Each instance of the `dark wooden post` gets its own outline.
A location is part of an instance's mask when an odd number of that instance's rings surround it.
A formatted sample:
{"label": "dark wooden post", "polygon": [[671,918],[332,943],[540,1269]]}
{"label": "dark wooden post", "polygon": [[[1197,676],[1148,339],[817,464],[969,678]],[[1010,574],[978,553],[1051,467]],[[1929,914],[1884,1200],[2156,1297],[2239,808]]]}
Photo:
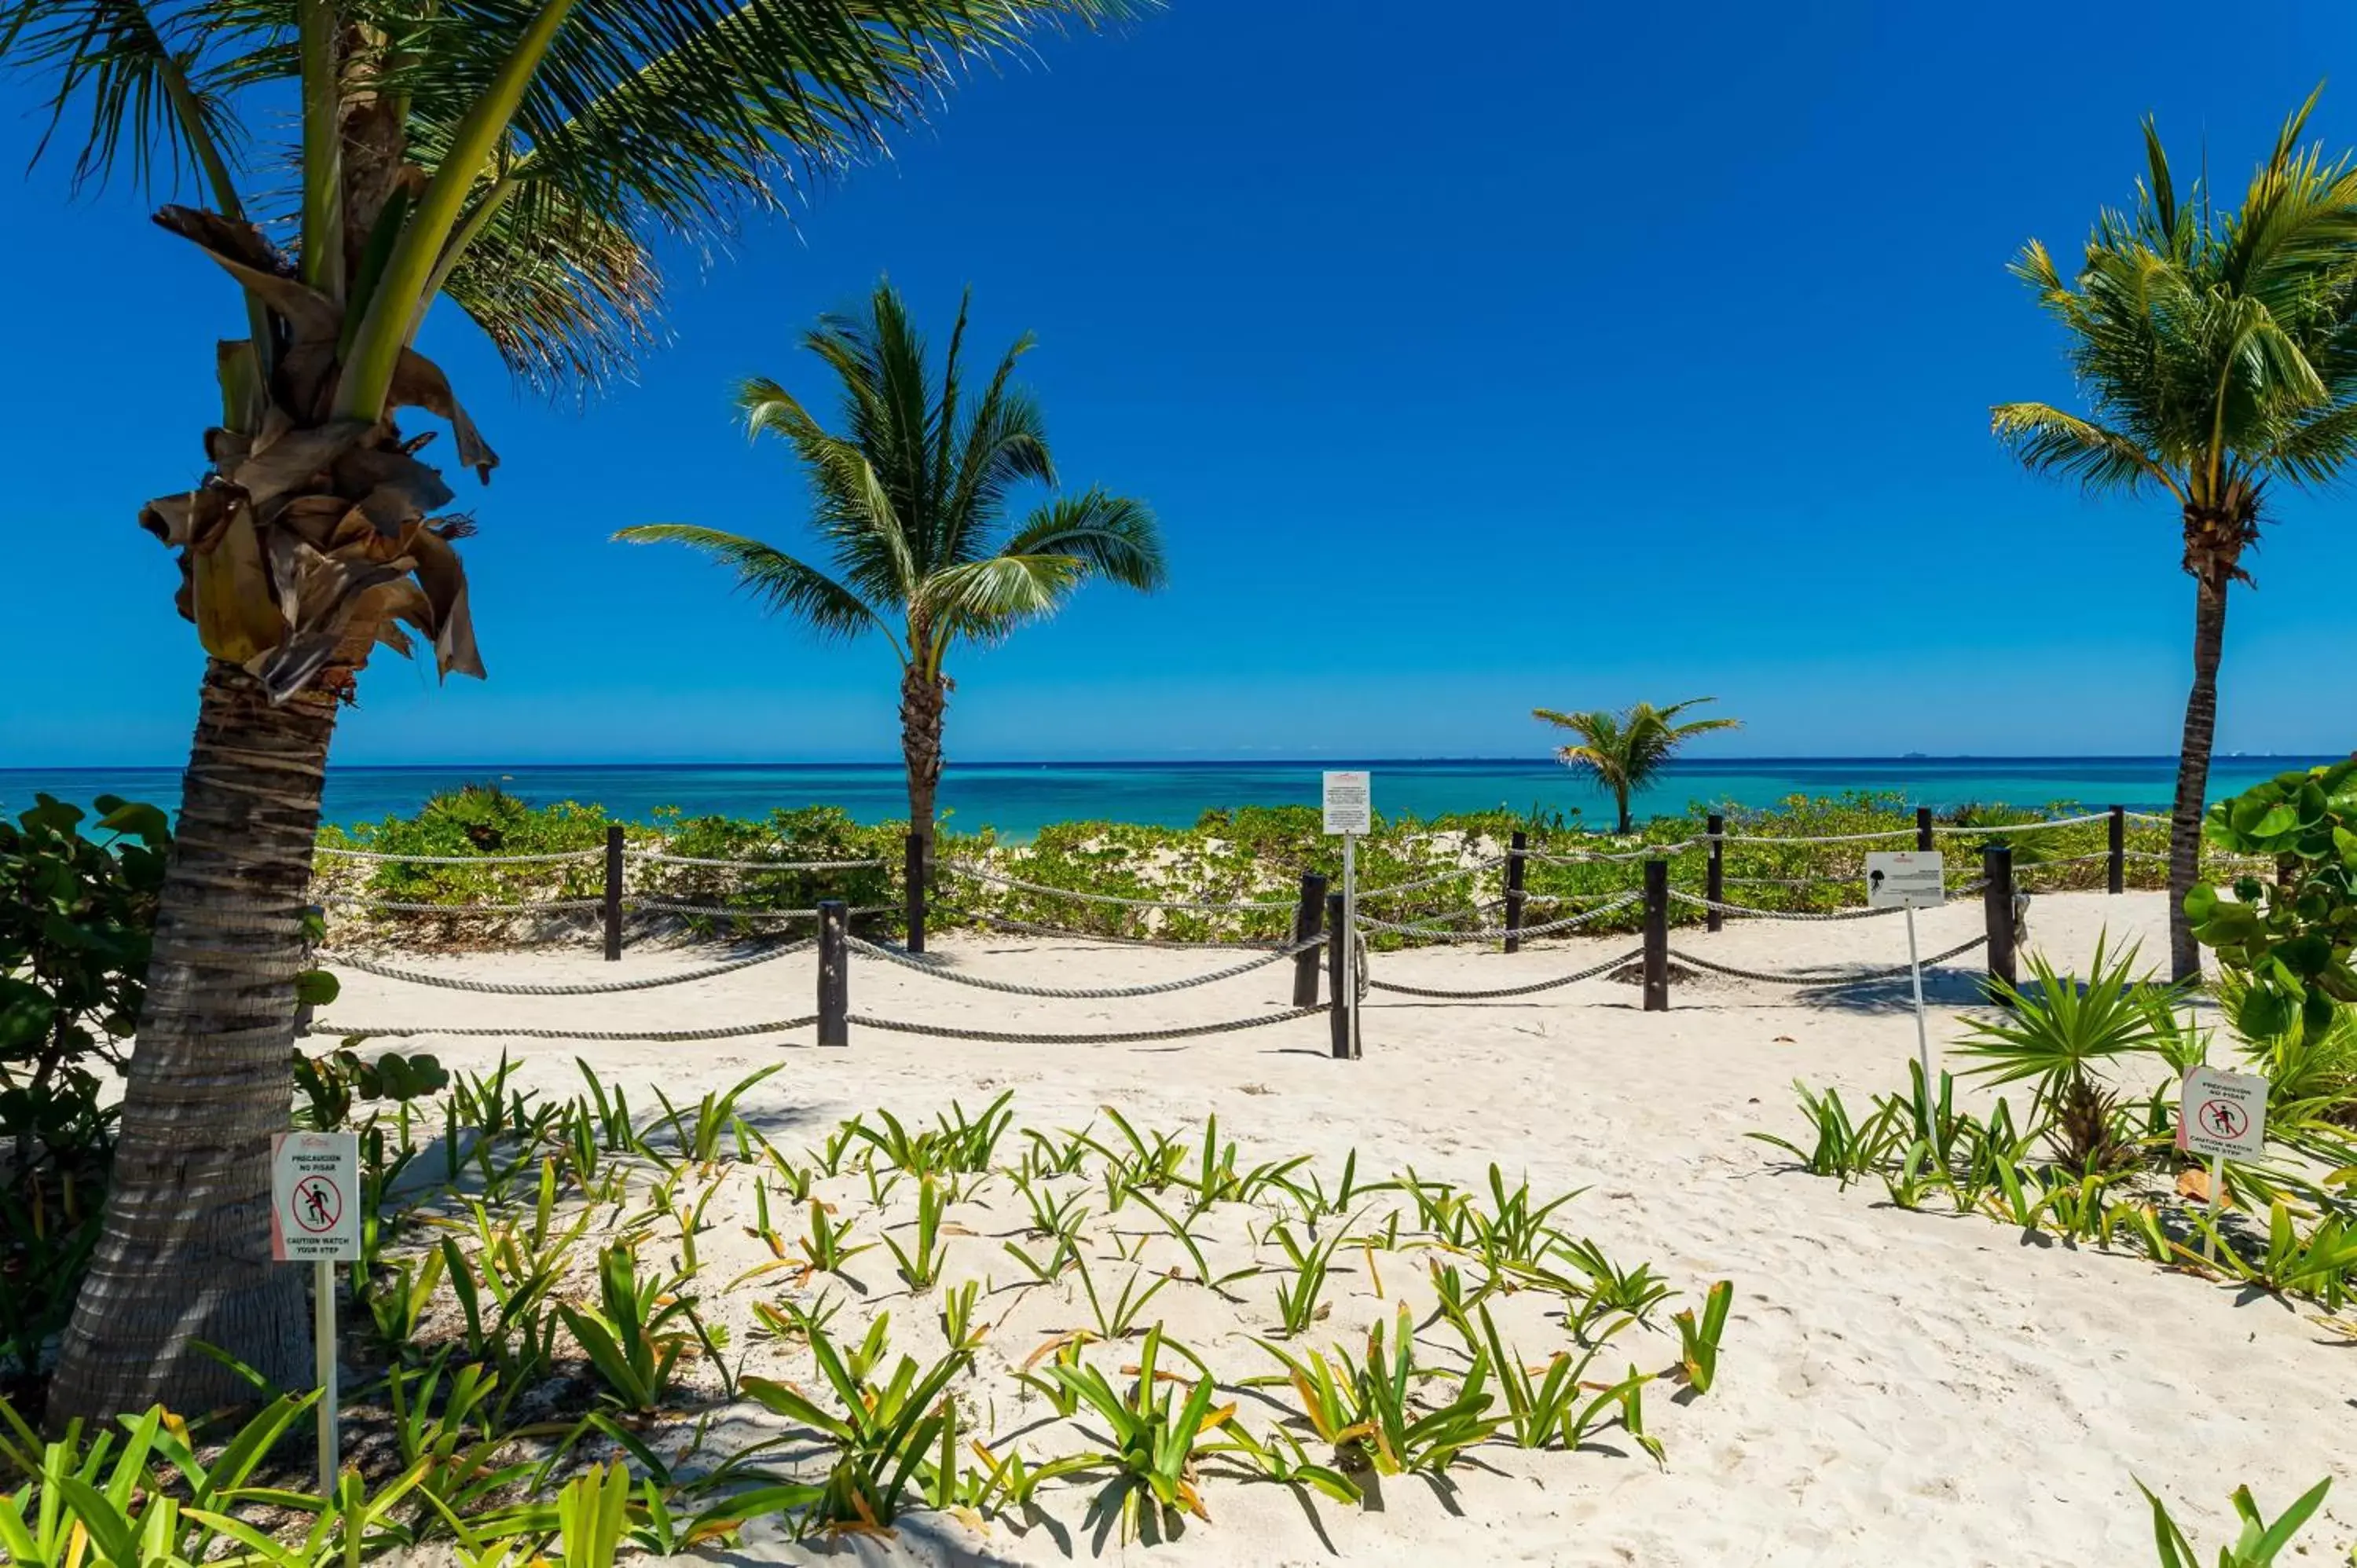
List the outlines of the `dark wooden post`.
{"label": "dark wooden post", "polygon": [[1916,849],[1921,852],[1929,852],[1934,848],[1933,815],[1932,808],[1925,806],[1916,809]]}
{"label": "dark wooden post", "polygon": [[2108,832],[2108,892],[2113,895],[2123,894],[2125,886],[2126,818],[2124,806],[2114,805],[2109,808]]}
{"label": "dark wooden post", "polygon": [[847,903],[840,898],[818,901],[817,1043],[821,1046],[848,1046],[847,1005]]}
{"label": "dark wooden post", "polygon": [[929,878],[928,841],[914,832],[906,835],[904,849],[904,889],[907,951],[924,953]]}
{"label": "dark wooden post", "polygon": [[619,823],[609,823],[607,833],[603,894],[605,959],[609,961],[619,961],[622,950],[622,905],[624,862],[624,829]]}
{"label": "dark wooden post", "polygon": [[1656,857],[1643,862],[1644,913],[1642,973],[1643,1011],[1663,1011],[1668,1009],[1668,908],[1669,865],[1666,859]]}
{"label": "dark wooden post", "polygon": [[1328,896],[1327,912],[1331,1057],[1341,1060],[1351,1057],[1352,1022],[1357,1002],[1346,972],[1346,956],[1353,935],[1346,928],[1343,895],[1337,893]]}
{"label": "dark wooden post", "polygon": [[1706,928],[1710,933],[1723,930],[1724,918],[1722,911],[1715,907],[1725,899],[1723,842],[1725,822],[1722,813],[1711,813],[1706,818],[1706,833],[1709,839],[1706,867],[1706,896],[1714,907],[1706,910]]}
{"label": "dark wooden post", "polygon": [[1510,954],[1519,951],[1521,928],[1525,899],[1525,855],[1528,846],[1526,831],[1517,830],[1512,832],[1506,867],[1504,900],[1504,951]]}
{"label": "dark wooden post", "polygon": [[1993,842],[1983,847],[1984,867],[1986,883],[1984,895],[1989,975],[2010,985],[2017,981],[2014,936],[2015,892],[2011,845]]}
{"label": "dark wooden post", "polygon": [[[1310,941],[1321,933],[1328,898],[1328,879],[1318,873],[1303,874],[1293,931],[1294,942]],[[1300,952],[1295,959],[1293,1005],[1299,1007],[1314,1006],[1318,1001],[1319,950],[1312,948]]]}

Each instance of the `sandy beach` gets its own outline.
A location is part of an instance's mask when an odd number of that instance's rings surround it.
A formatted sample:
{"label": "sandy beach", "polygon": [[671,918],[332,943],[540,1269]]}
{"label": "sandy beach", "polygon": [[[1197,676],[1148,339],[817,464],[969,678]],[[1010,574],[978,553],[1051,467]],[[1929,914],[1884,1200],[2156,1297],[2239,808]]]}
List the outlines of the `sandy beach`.
{"label": "sandy beach", "polygon": [[[576,1056],[650,1107],[654,1086],[681,1101],[783,1060],[740,1109],[781,1150],[817,1143],[840,1119],[883,1105],[911,1123],[1012,1090],[1017,1128],[1105,1130],[1104,1106],[1141,1127],[1197,1128],[1211,1114],[1250,1162],[1307,1153],[1329,1174],[1355,1148],[1364,1179],[1405,1169],[1479,1187],[1491,1161],[1542,1197],[1583,1188],[1555,1221],[1625,1262],[1652,1262],[1687,1306],[1720,1277],[1736,1286],[1718,1385],[1702,1399],[1657,1384],[1646,1417],[1666,1456],[1660,1466],[1612,1430],[1574,1454],[1484,1445],[1440,1487],[1409,1476],[1382,1482],[1364,1510],[1214,1476],[1204,1493],[1211,1518],[1151,1548],[1090,1527],[1085,1477],[1042,1492],[1046,1520],[1026,1532],[917,1514],[891,1543],[791,1544],[758,1523],[727,1560],[770,1563],[852,1552],[947,1562],[1049,1563],[1081,1558],[1187,1563],[1518,1562],[1588,1564],[2127,1563],[2148,1560],[2151,1525],[2135,1477],[2164,1495],[2198,1541],[2221,1534],[2238,1482],[2275,1509],[2357,1451],[2357,1402],[2339,1394],[2357,1342],[2306,1308],[1973,1219],[1899,1211],[1878,1188],[1805,1176],[1746,1132],[1798,1133],[1792,1080],[1838,1087],[1854,1106],[1901,1084],[1915,1038],[1903,981],[1832,993],[1708,978],[1679,983],[1669,1013],[1641,1013],[1636,986],[1602,978],[1526,999],[1473,1005],[1372,998],[1361,1061],[1330,1060],[1325,1018],[1146,1046],[976,1045],[856,1027],[848,1049],[814,1048],[809,1032],[697,1046],[512,1040],[517,1084],[562,1099],[582,1090]],[[331,1017],[348,1025],[682,1029],[810,1013],[814,963],[807,952],[690,986],[577,999],[473,995],[350,974]],[[978,1435],[1056,1453],[1059,1423],[1012,1376],[1034,1348],[1090,1319],[1076,1283],[1019,1289],[1001,1239],[1020,1233],[1021,1205],[1005,1183],[956,1210],[946,1282],[988,1277]],[[1124,1030],[1285,1010],[1291,965],[1140,1002],[1049,1001],[996,994],[862,959],[851,972],[852,1013],[1000,1030]],[[1254,1429],[1291,1412],[1287,1390],[1233,1387],[1275,1365],[1252,1338],[1270,1332],[1273,1274],[1217,1294],[1188,1280],[1166,1287],[1146,1315],[1204,1358]],[[944,965],[995,979],[1072,987],[1168,979],[1228,966],[1237,955],[954,935],[935,944]],[[1867,920],[1677,932],[1674,946],[1742,968],[1903,962],[1897,922]],[[1420,1324],[1434,1315],[1426,1260],[1347,1251],[1336,1262],[1330,1316],[1296,1344],[1353,1346],[1405,1300]],[[1455,950],[1374,957],[1375,979],[1445,986],[1505,985],[1577,969],[1629,946],[1626,937],[1553,943],[1516,955]],[[436,972],[533,984],[598,981],[710,963],[714,949],[633,950],[617,965],[578,948],[411,961]],[[2159,897],[2071,895],[2036,900],[2030,940],[2064,963],[2083,964],[2104,929],[2161,948]],[[849,1325],[890,1311],[896,1348],[939,1355],[938,1289],[911,1298],[880,1246],[846,1265]],[[770,1257],[748,1225],[750,1167],[726,1166],[701,1249],[704,1279],[728,1280]],[[775,1276],[728,1294],[724,1310],[751,1373],[807,1378],[808,1352],[749,1337],[749,1303],[791,1284]],[[1159,1269],[1181,1255],[1134,1203],[1105,1223],[1097,1278],[1118,1248]],[[1504,1298],[1501,1321],[1534,1361],[1559,1348],[1566,1332],[1528,1291]],[[1934,1047],[1955,1036],[1976,969],[1935,971],[1930,985]],[[1215,1273],[1275,1253],[1224,1214],[1205,1229]],[[503,1042],[422,1036],[407,1044],[468,1071],[492,1065]],[[1677,1359],[1674,1333],[1624,1335],[1609,1354],[1652,1371]],[[2357,1534],[2357,1504],[2337,1494],[2308,1535],[2321,1550]],[[1975,905],[1926,915],[1927,952],[1977,933]],[[779,1423],[738,1404],[709,1436],[721,1451]],[[868,1197],[847,1172],[821,1191],[859,1214]],[[884,1219],[909,1219],[905,1182]],[[1091,1358],[1135,1358],[1135,1339]]]}

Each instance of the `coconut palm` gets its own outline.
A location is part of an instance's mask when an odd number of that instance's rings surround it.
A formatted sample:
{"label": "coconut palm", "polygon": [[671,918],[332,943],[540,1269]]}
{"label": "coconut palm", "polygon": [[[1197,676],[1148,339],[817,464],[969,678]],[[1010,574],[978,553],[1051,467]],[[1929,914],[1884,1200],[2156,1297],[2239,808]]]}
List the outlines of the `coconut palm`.
{"label": "coconut palm", "polygon": [[2144,124],[2147,172],[2130,209],[2100,215],[2074,279],[2066,280],[2044,247],[2033,240],[2011,268],[2068,333],[2066,353],[2088,410],[2082,415],[2034,402],[1995,406],[1993,431],[2032,471],[2078,479],[2090,492],[2164,493],[2177,505],[2184,569],[2195,581],[2192,681],[2186,705],[2173,809],[2169,873],[2171,975],[2180,982],[2199,977],[2201,957],[2182,905],[2198,875],[2201,825],[2216,718],[2217,682],[2231,585],[2252,581],[2242,561],[2261,537],[2270,484],[2323,485],[2357,452],[2357,168],[2299,143],[2314,96],[2286,122],[2271,152],[2251,177],[2239,211],[2220,213],[2198,183],[2181,202],[2154,124]]}
{"label": "coconut palm", "polygon": [[900,670],[900,721],[911,829],[931,851],[949,692],[948,657],[959,641],[996,642],[1024,623],[1052,613],[1082,583],[1097,576],[1145,592],[1159,587],[1166,574],[1158,529],[1146,504],[1096,489],[1051,497],[1011,527],[1006,503],[1017,485],[1057,483],[1040,412],[1011,374],[1033,339],[1023,336],[1001,358],[979,398],[968,405],[962,381],[968,305],[963,300],[937,376],[902,301],[888,281],[878,283],[864,314],[823,316],[802,341],[840,382],[842,434],[831,432],[775,381],[748,379],[736,394],[750,434],[783,437],[806,472],[815,527],[834,569],[830,572],[750,537],[682,523],[625,527],[615,537],[634,542],[676,541],[705,553],[734,572],[738,585],[769,607],[798,617],[823,636],[851,639],[873,629],[890,644]]}
{"label": "coconut palm", "polygon": [[1721,717],[1678,722],[1677,714],[1717,699],[1704,696],[1659,708],[1643,702],[1618,713],[1599,710],[1566,713],[1535,708],[1532,716],[1579,736],[1580,741],[1559,747],[1556,757],[1566,766],[1590,776],[1600,789],[1613,795],[1617,808],[1617,832],[1623,834],[1632,832],[1631,796],[1643,788],[1685,741],[1695,735],[1741,727],[1738,720]]}
{"label": "coconut palm", "polygon": [[[178,604],[207,655],[175,852],[167,875],[105,1224],[51,1391],[52,1416],[102,1414],[164,1399],[196,1411],[246,1393],[244,1382],[196,1348],[218,1346],[286,1387],[307,1376],[301,1273],[268,1262],[268,1136],[286,1126],[301,927],[323,771],[339,708],[374,647],[426,644],[440,672],[481,675],[449,487],[395,418],[414,407],[447,423],[459,463],[485,479],[498,460],[439,370],[411,346],[430,305],[447,297],[528,381],[596,384],[645,346],[660,289],[650,245],[716,235],[741,210],[779,203],[798,179],[853,162],[936,99],[967,60],[1017,46],[1040,20],[1099,22],[1127,0],[486,0],[457,14],[425,0],[0,0],[0,65],[39,75],[54,95],[48,138],[79,148],[78,174],[173,193],[191,176],[201,205],[164,205],[156,221],[218,266],[242,293],[249,335],[217,354],[221,416],[201,439],[209,470],[198,487],[147,502],[139,521],[180,559]],[[286,144],[250,147],[248,127],[284,124]]]}

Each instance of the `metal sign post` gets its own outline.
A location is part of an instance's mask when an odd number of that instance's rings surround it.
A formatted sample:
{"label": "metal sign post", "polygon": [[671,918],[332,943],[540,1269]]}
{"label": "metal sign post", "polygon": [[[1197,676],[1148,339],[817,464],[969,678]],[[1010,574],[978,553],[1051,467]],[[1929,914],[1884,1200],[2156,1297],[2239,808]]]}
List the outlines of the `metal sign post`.
{"label": "metal sign post", "polygon": [[272,1252],[275,1261],[309,1262],[314,1265],[314,1317],[316,1373],[320,1392],[318,1410],[318,1477],[322,1494],[332,1496],[339,1460],[339,1404],[336,1352],[336,1263],[360,1256],[358,1135],[350,1133],[288,1133],[273,1136]]}
{"label": "metal sign post", "polygon": [[1933,1060],[1930,1046],[1914,911],[1920,908],[1938,908],[1945,903],[1943,858],[1939,852],[1873,852],[1865,856],[1869,908],[1900,908],[1905,912],[1912,998],[1917,1026],[1921,1087],[1920,1091],[1921,1125],[1926,1137],[1937,1137],[1933,1120]]}
{"label": "metal sign post", "polygon": [[1345,1009],[1350,1055],[1354,1058],[1361,1054],[1355,887],[1355,839],[1372,830],[1371,775],[1363,771],[1329,771],[1323,774],[1322,806],[1324,832],[1342,836],[1343,917],[1341,929],[1331,933],[1329,940],[1340,943],[1342,986],[1333,1004]]}

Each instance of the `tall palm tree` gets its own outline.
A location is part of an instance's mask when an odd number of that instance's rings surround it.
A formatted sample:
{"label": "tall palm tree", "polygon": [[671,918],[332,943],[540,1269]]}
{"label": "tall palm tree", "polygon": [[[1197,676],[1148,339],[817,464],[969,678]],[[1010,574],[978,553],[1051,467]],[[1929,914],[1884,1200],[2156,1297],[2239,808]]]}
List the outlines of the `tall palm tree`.
{"label": "tall palm tree", "polygon": [[1559,747],[1556,756],[1565,765],[1592,777],[1598,788],[1613,795],[1617,808],[1617,832],[1625,835],[1632,831],[1631,795],[1644,787],[1686,740],[1696,735],[1741,727],[1739,720],[1720,717],[1678,722],[1677,715],[1692,707],[1717,701],[1706,696],[1658,708],[1645,702],[1618,713],[1599,710],[1566,713],[1535,708],[1532,716],[1578,735],[1580,740]]}
{"label": "tall palm tree", "polygon": [[[245,1385],[196,1346],[222,1348],[285,1385],[307,1375],[301,1273],[268,1262],[268,1136],[286,1125],[301,926],[322,779],[338,711],[373,648],[425,641],[440,671],[481,675],[449,487],[395,422],[412,407],[447,422],[458,461],[485,479],[498,460],[437,369],[411,347],[429,306],[443,296],[480,327],[522,377],[595,384],[645,346],[660,288],[649,249],[658,237],[711,238],[744,209],[779,203],[798,178],[843,167],[932,102],[971,59],[1019,46],[1038,21],[1100,22],[1129,0],[484,0],[457,16],[428,0],[0,0],[0,65],[41,74],[54,91],[49,135],[80,144],[77,174],[170,191],[192,174],[202,206],[164,205],[156,220],[219,266],[242,293],[249,337],[220,346],[221,422],[202,435],[209,472],[197,487],[147,502],[139,521],[180,557],[178,604],[207,655],[176,846],[165,884],[105,1225],[52,1387],[52,1419],[138,1408],[159,1397],[196,1410],[242,1395]],[[287,145],[250,149],[248,128],[285,121]]]}
{"label": "tall palm tree", "polygon": [[716,557],[760,602],[800,618],[823,635],[848,639],[875,629],[889,643],[900,667],[900,719],[911,827],[930,858],[949,692],[948,655],[961,639],[990,643],[1053,611],[1082,584],[1094,576],[1148,592],[1165,581],[1163,549],[1155,518],[1144,503],[1094,488],[1049,499],[1011,528],[1006,514],[1009,491],[1023,482],[1057,483],[1040,411],[1011,375],[1033,340],[1026,334],[1003,355],[979,399],[968,406],[961,382],[968,302],[963,300],[937,377],[903,302],[887,280],[878,284],[863,316],[825,315],[802,340],[840,382],[842,434],[832,433],[776,381],[752,378],[736,394],[750,434],[782,436],[806,471],[816,529],[832,562],[833,574],[752,538],[690,524],[645,524],[619,531],[619,541],[682,542]]}
{"label": "tall palm tree", "polygon": [[2357,170],[2347,156],[2327,166],[2320,147],[2298,145],[2315,95],[2288,118],[2234,212],[2219,213],[2200,183],[2181,203],[2154,123],[2143,124],[2148,170],[2129,211],[2106,210],[2098,217],[2075,279],[2067,282],[2044,247],[2032,240],[2011,268],[2068,333],[2067,356],[2089,411],[2083,416],[2036,402],[1995,406],[1993,431],[2030,470],[2078,479],[2088,491],[2163,492],[2178,505],[2183,568],[2196,582],[2191,686],[2186,704],[2172,816],[2170,941],[2173,979],[2197,978],[2201,957],[2182,905],[2198,875],[2201,818],[2215,725],[2218,676],[2231,585],[2252,582],[2242,559],[2259,542],[2271,482],[2313,487],[2330,480],[2357,452]]}

